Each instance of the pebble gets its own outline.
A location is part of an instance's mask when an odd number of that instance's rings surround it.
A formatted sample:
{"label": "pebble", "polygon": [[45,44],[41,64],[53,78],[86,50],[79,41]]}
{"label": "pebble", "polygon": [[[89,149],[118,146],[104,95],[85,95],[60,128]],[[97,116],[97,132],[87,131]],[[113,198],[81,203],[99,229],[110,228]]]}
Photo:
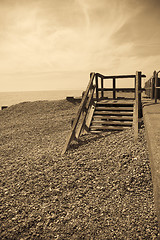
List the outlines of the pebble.
{"label": "pebble", "polygon": [[101,135],[88,134],[80,137],[80,143],[76,142],[72,143],[70,149],[62,157],[61,152],[70,128],[70,122],[77,110],[77,106],[65,101],[42,102],[24,103],[13,106],[0,113],[0,129],[1,133],[0,146],[0,162],[1,160],[0,178],[2,185],[2,189],[0,197],[0,209],[2,217],[2,222],[0,228],[1,233],[0,235],[1,239],[69,239],[156,239],[158,232],[158,226],[154,203],[153,193],[153,189],[147,145],[144,126],[140,128],[138,141],[135,145],[134,139],[133,128],[120,132],[104,133]]}

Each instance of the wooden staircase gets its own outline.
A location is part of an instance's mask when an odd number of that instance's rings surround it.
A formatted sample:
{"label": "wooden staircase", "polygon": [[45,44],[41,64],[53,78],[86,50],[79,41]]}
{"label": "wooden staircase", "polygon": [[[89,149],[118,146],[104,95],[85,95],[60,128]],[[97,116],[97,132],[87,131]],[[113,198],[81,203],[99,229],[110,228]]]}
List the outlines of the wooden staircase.
{"label": "wooden staircase", "polygon": [[[137,71],[135,75],[127,75],[105,76],[101,74],[97,73],[90,73],[90,79],[85,92],[84,93],[72,126],[72,128],[68,136],[64,147],[62,153],[63,155],[67,150],[72,140],[78,140],[81,135],[88,132],[95,133],[100,133],[104,131],[120,131],[132,126],[132,124],[134,125],[135,139],[139,138],[138,137],[138,123],[141,116],[142,109],[141,108],[141,93],[144,89],[141,88],[141,80],[144,75]],[[135,88],[116,88],[116,79],[133,79],[135,82]],[[122,101],[116,97],[116,92],[130,92],[134,93],[134,98],[126,98]],[[104,81],[109,79],[113,80],[113,88],[104,88]],[[106,93],[111,91],[113,94],[113,98],[109,98]]]}
{"label": "wooden staircase", "polygon": [[133,109],[134,103],[132,102],[111,101],[101,101],[96,103],[95,110],[93,114],[92,120],[89,128],[91,133],[99,133],[105,131],[120,131],[132,126],[133,122]]}

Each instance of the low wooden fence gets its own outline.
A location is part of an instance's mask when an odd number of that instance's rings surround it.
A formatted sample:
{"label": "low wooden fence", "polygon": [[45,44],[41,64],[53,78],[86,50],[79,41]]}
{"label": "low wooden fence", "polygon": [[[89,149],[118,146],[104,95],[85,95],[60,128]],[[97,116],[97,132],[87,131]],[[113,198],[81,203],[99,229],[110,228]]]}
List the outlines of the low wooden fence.
{"label": "low wooden fence", "polygon": [[155,99],[155,103],[157,103],[157,99],[160,99],[160,77],[159,79],[158,75],[160,72],[160,71],[156,72],[157,71],[154,71],[152,77],[145,82],[145,92],[148,97],[152,99]]}
{"label": "low wooden fence", "polygon": [[[136,90],[136,75],[125,75],[105,76],[99,73],[96,73],[95,77],[96,79],[96,100],[100,100],[105,99],[104,93],[106,92],[110,92],[111,91],[113,93],[112,96],[113,99],[117,99],[116,93],[119,92],[130,92],[135,93],[133,99],[135,99]],[[119,80],[123,79],[134,80],[134,88],[117,88],[116,85],[116,80],[117,80],[121,79]],[[112,81],[112,88],[104,88],[104,81],[111,79]],[[140,88],[141,92],[144,91],[145,91],[145,89],[141,87],[141,82],[140,84]],[[145,75],[141,74],[141,78],[143,77],[147,77]]]}

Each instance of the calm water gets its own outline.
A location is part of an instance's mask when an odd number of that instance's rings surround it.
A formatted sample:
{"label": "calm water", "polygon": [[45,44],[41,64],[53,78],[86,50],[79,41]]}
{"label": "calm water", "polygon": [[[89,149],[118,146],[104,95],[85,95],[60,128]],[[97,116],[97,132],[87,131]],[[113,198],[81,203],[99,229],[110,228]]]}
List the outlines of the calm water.
{"label": "calm water", "polygon": [[56,100],[65,99],[67,95],[68,96],[79,97],[82,95],[82,90],[61,90],[63,91],[55,90],[51,91],[39,91],[13,92],[0,92],[0,107],[3,106],[9,106],[20,103],[21,102],[33,101],[44,100]]}

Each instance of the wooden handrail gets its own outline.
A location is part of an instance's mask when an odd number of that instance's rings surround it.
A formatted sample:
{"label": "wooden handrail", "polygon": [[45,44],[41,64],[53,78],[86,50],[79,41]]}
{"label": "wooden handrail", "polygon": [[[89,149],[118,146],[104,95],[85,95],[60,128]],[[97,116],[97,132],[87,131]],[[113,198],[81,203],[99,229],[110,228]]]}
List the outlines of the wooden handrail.
{"label": "wooden handrail", "polygon": [[93,82],[95,75],[94,71],[93,73],[90,74],[90,80],[87,87],[85,92],[82,98],[82,100],[78,109],[78,111],[74,120],[73,123],[71,131],[67,139],[66,143],[62,152],[62,154],[64,154],[68,148],[69,145],[72,140],[72,139],[76,139],[75,131],[77,126],[82,113],[85,109],[87,100],[88,98],[88,94],[91,89],[93,89]]}
{"label": "wooden handrail", "polygon": [[[135,92],[135,88],[114,88],[116,89],[110,88],[98,88],[97,91],[113,91],[113,90],[118,92],[119,91],[124,91],[131,92]],[[141,88],[142,93],[144,90],[145,92],[145,88]]]}
{"label": "wooden handrail", "polygon": [[[105,76],[99,73],[96,73],[98,77],[105,79],[110,79],[117,78],[115,79],[124,78],[134,78],[137,76],[135,75],[121,75],[109,76]],[[142,74],[141,77],[146,77],[146,75]]]}

